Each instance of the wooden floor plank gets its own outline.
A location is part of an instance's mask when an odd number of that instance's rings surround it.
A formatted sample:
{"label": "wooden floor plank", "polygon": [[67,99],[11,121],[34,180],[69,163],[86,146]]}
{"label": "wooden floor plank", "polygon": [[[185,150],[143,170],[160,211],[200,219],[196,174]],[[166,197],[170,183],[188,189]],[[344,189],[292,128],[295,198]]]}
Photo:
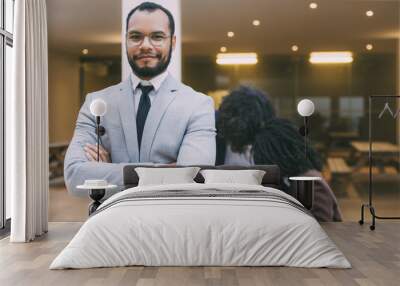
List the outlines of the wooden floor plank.
{"label": "wooden floor plank", "polygon": [[50,271],[48,267],[57,254],[63,249],[79,229],[82,223],[50,223],[49,233],[31,243],[26,244],[16,243],[12,244],[6,239],[0,240],[0,285],[4,286],[29,285],[64,285],[68,286],[77,285],[125,285],[148,286],[178,286],[182,285],[205,286],[227,285],[231,286],[302,285],[308,286],[331,285],[393,286],[398,285],[398,273],[400,273],[400,222],[379,222],[374,232],[369,230],[368,225],[360,226],[355,223],[322,223],[323,228],[343,252],[352,264],[353,269],[316,269],[281,267],[143,267],[143,266],[73,270]]}

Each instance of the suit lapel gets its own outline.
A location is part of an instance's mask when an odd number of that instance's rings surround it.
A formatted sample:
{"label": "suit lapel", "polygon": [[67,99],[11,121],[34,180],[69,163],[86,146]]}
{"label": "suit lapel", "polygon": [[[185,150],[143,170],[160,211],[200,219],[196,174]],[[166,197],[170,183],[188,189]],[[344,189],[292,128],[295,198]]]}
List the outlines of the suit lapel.
{"label": "suit lapel", "polygon": [[130,162],[139,162],[139,153],[137,137],[136,118],[133,93],[130,80],[129,78],[122,82],[120,89],[120,94],[118,103],[118,107],[120,118],[122,125],[125,137],[126,145],[130,159]]}
{"label": "suit lapel", "polygon": [[176,96],[179,84],[171,75],[168,75],[162,84],[157,92],[156,96],[153,101],[145,123],[142,139],[140,157],[140,162],[150,162],[150,153],[153,142],[158,128],[163,116],[175,97]]}

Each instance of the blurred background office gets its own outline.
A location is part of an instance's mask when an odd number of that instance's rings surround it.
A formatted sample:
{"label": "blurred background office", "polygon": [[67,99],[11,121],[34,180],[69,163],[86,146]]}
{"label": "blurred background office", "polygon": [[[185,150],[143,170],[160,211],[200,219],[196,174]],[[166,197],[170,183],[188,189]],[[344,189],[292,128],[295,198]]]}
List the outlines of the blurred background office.
{"label": "blurred background office", "polygon": [[[311,1],[299,0],[202,0],[175,0],[180,10],[181,35],[180,58],[181,78],[184,83],[214,98],[217,110],[223,97],[232,89],[241,84],[250,85],[268,92],[278,116],[289,119],[300,126],[303,120],[297,113],[296,106],[301,99],[308,98],[314,102],[316,111],[310,119],[312,145],[324,159],[323,175],[329,183],[337,198],[345,220],[358,220],[360,204],[367,200],[368,192],[368,122],[368,101],[370,95],[398,95],[400,78],[399,42],[400,38],[400,1],[322,0]],[[121,27],[124,1],[94,0],[48,0],[49,64],[49,114],[50,156],[50,221],[63,221],[83,220],[87,215],[88,200],[68,197],[62,180],[62,161],[65,150],[72,136],[78,111],[87,93],[121,82],[123,66],[121,47]],[[375,201],[380,215],[400,216],[399,119],[384,115],[379,123],[374,140],[381,142],[380,149],[385,155],[384,163],[373,167],[376,183]],[[393,99],[390,105],[395,115],[399,102]]]}

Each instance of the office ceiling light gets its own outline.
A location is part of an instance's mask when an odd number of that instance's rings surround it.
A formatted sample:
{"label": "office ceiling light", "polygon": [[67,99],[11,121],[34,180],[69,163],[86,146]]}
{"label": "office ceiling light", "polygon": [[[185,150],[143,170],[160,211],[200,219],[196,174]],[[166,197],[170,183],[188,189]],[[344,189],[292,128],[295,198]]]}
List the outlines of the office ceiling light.
{"label": "office ceiling light", "polygon": [[365,48],[370,51],[371,50],[373,49],[373,45],[371,44],[367,44]]}
{"label": "office ceiling light", "polygon": [[368,10],[367,12],[366,10],[366,16],[371,17],[375,14],[374,13],[372,10]]}
{"label": "office ceiling light", "polygon": [[297,45],[293,45],[291,48],[292,51],[294,52],[298,51],[299,47]]}
{"label": "office ceiling light", "polygon": [[257,63],[258,61],[257,54],[255,53],[219,53],[218,55],[217,53],[216,63],[220,65],[252,65]]}
{"label": "office ceiling light", "polygon": [[314,2],[313,2],[309,4],[309,6],[311,9],[315,9],[318,8],[318,4]]}
{"label": "office ceiling light", "polygon": [[346,63],[350,63],[353,61],[353,57],[352,53],[348,51],[343,51],[345,52],[314,52],[310,53],[310,57],[309,59],[310,63],[315,64],[329,64]]}
{"label": "office ceiling light", "polygon": [[234,37],[234,32],[230,31],[227,33],[228,38],[229,37]]}
{"label": "office ceiling light", "polygon": [[224,46],[223,45],[220,49],[220,53],[221,52],[225,53],[227,50],[228,49]]}
{"label": "office ceiling light", "polygon": [[89,51],[87,50],[89,49],[83,49],[82,52],[83,55],[87,55]]}
{"label": "office ceiling light", "polygon": [[252,24],[255,26],[259,26],[260,25],[260,21],[256,19],[254,20],[253,20]]}

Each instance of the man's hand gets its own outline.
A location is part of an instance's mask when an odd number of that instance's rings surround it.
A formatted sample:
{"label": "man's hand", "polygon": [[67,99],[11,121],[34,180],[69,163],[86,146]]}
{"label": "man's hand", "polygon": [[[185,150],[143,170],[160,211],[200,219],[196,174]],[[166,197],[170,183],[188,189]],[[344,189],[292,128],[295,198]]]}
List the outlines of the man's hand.
{"label": "man's hand", "polygon": [[[86,143],[85,148],[84,146],[85,153],[87,157],[90,161],[97,161],[97,144],[95,145],[91,145],[93,144]],[[110,163],[111,161],[109,153],[100,145],[99,148],[99,162],[105,162]]]}

